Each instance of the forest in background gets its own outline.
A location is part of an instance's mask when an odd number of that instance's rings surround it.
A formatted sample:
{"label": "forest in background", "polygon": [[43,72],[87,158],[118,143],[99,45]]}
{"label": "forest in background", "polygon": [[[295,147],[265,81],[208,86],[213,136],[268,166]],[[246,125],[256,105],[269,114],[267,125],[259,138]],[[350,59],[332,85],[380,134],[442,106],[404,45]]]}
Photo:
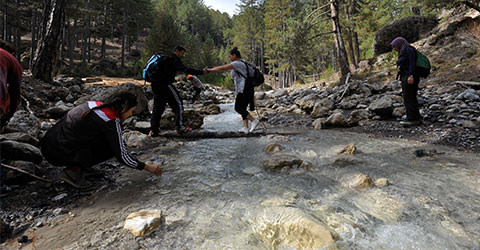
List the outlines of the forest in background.
{"label": "forest in background", "polygon": [[[12,43],[17,50],[17,57],[25,68],[29,68],[34,76],[50,83],[56,74],[76,76],[93,76],[98,75],[135,77],[139,75],[146,61],[153,53],[170,53],[177,43],[182,45],[188,50],[183,62],[189,66],[199,68],[228,63],[228,51],[235,46],[239,48],[244,58],[261,69],[276,87],[286,87],[306,82],[309,75],[324,78],[336,73],[343,77],[358,65],[359,61],[372,57],[372,46],[375,32],[392,21],[402,17],[413,15],[436,16],[446,9],[461,4],[480,10],[480,0],[274,0],[242,0],[237,7],[237,14],[232,17],[207,7],[202,0],[82,0],[0,0],[1,6],[0,38]],[[228,76],[209,76],[209,81],[221,85],[230,80]]]}

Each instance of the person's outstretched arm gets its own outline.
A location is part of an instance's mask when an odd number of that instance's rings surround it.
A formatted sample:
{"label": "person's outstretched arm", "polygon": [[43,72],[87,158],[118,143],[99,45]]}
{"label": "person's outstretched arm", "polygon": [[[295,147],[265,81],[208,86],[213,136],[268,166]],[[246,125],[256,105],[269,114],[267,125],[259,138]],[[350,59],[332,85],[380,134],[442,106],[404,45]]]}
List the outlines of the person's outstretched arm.
{"label": "person's outstretched arm", "polygon": [[221,65],[223,66],[218,66],[213,68],[207,69],[207,71],[212,72],[224,71],[227,70],[234,69],[232,64],[230,63],[231,64]]}

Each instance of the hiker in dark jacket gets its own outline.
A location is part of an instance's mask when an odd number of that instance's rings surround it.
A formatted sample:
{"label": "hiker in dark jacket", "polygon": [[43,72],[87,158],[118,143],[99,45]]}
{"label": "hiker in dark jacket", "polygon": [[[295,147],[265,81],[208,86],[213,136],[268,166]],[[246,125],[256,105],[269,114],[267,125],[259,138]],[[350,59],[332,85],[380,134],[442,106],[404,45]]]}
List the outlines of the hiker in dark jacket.
{"label": "hiker in dark jacket", "polygon": [[115,156],[118,161],[129,167],[141,170],[146,170],[158,176],[162,175],[162,170],[157,166],[144,163],[136,159],[129,154],[122,136],[122,131],[121,122],[131,116],[137,105],[137,99],[134,93],[126,91],[121,91],[111,95],[105,102],[89,101],[72,109],[60,120],[51,128],[46,133],[41,142],[41,150],[43,155],[48,162],[55,165],[68,167],[60,174],[59,179],[64,181],[77,188],[86,188],[92,184],[84,179],[84,174],[92,166],[107,160]]}
{"label": "hiker in dark jacket", "polygon": [[166,103],[168,103],[170,107],[175,114],[175,120],[176,128],[178,133],[184,133],[189,131],[192,129],[185,126],[183,119],[183,103],[178,91],[172,84],[175,80],[176,71],[180,71],[194,75],[200,75],[207,74],[206,68],[203,70],[198,70],[186,67],[181,61],[186,51],[182,46],[177,46],[172,54],[168,55],[164,64],[164,69],[162,69],[161,79],[157,79],[152,81],[151,85],[153,93],[154,102],[152,114],[150,122],[151,127],[150,136],[155,137],[160,135],[160,123],[161,117],[165,109]]}
{"label": "hiker in dark jacket", "polygon": [[418,87],[420,79],[420,77],[416,71],[416,64],[417,56],[416,49],[410,45],[406,39],[402,37],[396,37],[391,43],[392,48],[398,52],[398,56],[397,65],[399,67],[402,86],[404,105],[406,109],[407,119],[406,121],[402,121],[401,124],[406,127],[421,124],[421,120],[422,118],[419,111],[419,106],[417,98]]}

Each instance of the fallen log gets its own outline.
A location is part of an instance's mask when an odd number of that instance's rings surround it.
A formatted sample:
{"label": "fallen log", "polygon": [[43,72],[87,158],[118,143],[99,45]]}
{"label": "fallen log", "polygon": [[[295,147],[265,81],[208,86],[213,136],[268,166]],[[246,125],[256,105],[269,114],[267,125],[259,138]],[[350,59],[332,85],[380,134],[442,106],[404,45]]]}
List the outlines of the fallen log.
{"label": "fallen log", "polygon": [[476,89],[480,89],[480,82],[466,81],[455,81],[454,84],[458,84],[466,88],[470,87],[471,88]]}
{"label": "fallen log", "polygon": [[203,139],[212,138],[232,138],[253,137],[258,137],[272,134],[273,135],[294,135],[302,133],[300,132],[275,132],[255,131],[251,133],[246,133],[234,131],[217,131],[195,130],[182,134],[179,134],[175,131],[167,131],[162,133],[160,137],[171,138],[199,138]]}
{"label": "fallen log", "polygon": [[36,175],[30,173],[21,169],[11,166],[5,164],[1,164],[2,166],[3,167],[4,167],[11,170],[16,171],[23,174],[27,175],[43,182],[50,183],[54,182],[53,181],[48,179],[43,178]]}

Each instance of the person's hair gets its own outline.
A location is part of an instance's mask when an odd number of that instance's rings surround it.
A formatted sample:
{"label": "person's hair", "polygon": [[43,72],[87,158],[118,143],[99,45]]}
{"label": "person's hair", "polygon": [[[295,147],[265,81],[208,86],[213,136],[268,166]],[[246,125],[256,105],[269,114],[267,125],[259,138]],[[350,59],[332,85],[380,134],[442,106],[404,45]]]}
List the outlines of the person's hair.
{"label": "person's hair", "polygon": [[1,39],[0,40],[0,48],[5,50],[13,55],[16,51],[13,45],[12,44],[5,41]]}
{"label": "person's hair", "polygon": [[239,58],[241,58],[241,54],[239,50],[238,51],[238,47],[234,47],[234,48],[230,50],[229,54],[234,55],[235,55]]}
{"label": "person's hair", "polygon": [[177,51],[185,51],[186,53],[186,50],[183,46],[179,45],[177,45],[174,50]]}
{"label": "person's hair", "polygon": [[130,108],[134,107],[138,104],[136,95],[130,91],[126,90],[122,90],[114,93],[107,97],[104,102],[100,105],[95,107],[90,110],[88,110],[81,115],[82,118],[86,116],[91,110],[101,109],[102,108],[109,107],[113,108],[115,112],[119,115],[125,110],[129,110]]}

